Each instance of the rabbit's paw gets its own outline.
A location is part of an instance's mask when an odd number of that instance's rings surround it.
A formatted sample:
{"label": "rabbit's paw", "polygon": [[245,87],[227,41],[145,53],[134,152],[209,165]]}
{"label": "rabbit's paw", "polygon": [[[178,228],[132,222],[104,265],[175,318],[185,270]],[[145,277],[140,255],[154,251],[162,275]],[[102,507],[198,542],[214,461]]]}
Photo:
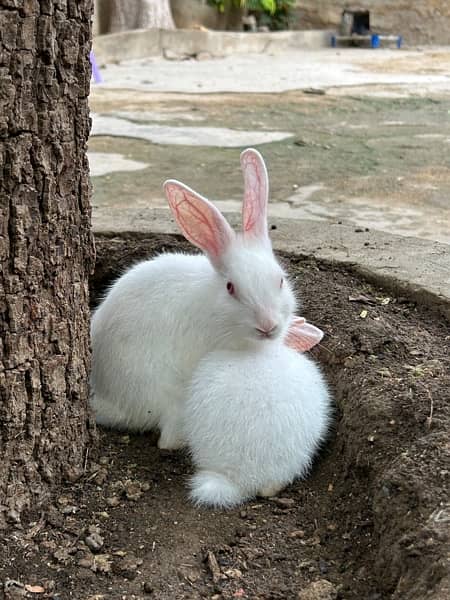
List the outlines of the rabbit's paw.
{"label": "rabbit's paw", "polygon": [[190,485],[191,490],[190,496],[194,503],[198,505],[206,505],[227,508],[241,503],[244,499],[241,492],[236,484],[221,474],[209,471],[200,471],[191,478]]}
{"label": "rabbit's paw", "polygon": [[171,436],[164,436],[161,434],[157,444],[160,450],[178,450],[182,448],[185,444],[183,439],[179,437]]}
{"label": "rabbit's paw", "polygon": [[282,490],[284,486],[275,483],[273,484],[269,484],[264,487],[260,489],[257,495],[261,497],[271,497],[275,496]]}
{"label": "rabbit's paw", "polygon": [[186,444],[181,434],[180,428],[173,425],[165,424],[161,429],[159,440],[157,445],[160,450],[177,450],[181,448]]}

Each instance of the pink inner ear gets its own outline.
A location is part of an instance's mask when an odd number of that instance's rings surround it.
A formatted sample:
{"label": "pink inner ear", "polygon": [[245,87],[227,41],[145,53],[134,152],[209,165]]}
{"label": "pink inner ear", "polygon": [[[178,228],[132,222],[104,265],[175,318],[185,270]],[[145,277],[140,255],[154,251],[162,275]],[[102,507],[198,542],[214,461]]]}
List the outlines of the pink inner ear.
{"label": "pink inner ear", "polygon": [[306,352],[318,344],[322,340],[324,333],[320,329],[309,323],[303,318],[299,317],[295,317],[292,321],[286,336],[285,339],[285,344],[291,348],[300,352]]}
{"label": "pink inner ear", "polygon": [[248,149],[241,154],[241,164],[244,175],[244,182],[245,188],[243,206],[243,233],[257,237],[267,237],[267,213],[268,191],[268,178],[266,168],[263,160],[260,154],[256,151],[252,149]]}
{"label": "pink inner ear", "polygon": [[168,202],[174,216],[185,237],[192,243],[204,251],[214,259],[218,258],[228,246],[234,234],[227,222],[215,206],[195,192],[182,184],[174,181],[167,181],[164,186]]}

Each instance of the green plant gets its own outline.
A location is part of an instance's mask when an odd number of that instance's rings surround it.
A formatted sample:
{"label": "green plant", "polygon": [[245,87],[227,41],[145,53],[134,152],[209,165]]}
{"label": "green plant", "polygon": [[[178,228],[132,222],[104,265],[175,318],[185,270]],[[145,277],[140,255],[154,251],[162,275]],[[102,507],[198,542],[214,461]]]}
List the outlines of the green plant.
{"label": "green plant", "polygon": [[224,12],[229,9],[233,7],[239,8],[246,8],[253,11],[256,10],[263,10],[271,13],[275,13],[277,2],[276,0],[209,0],[209,4],[216,6],[219,12]]}
{"label": "green plant", "polygon": [[278,2],[275,0],[244,0],[240,5],[251,11],[255,11],[262,10],[271,14],[274,14],[276,11]]}
{"label": "green plant", "polygon": [[254,14],[260,26],[266,26],[270,29],[285,29],[289,27],[290,12],[296,0],[208,0],[209,3],[217,8],[219,12],[223,13],[233,8],[237,8],[246,9],[249,13]]}
{"label": "green plant", "polygon": [[272,30],[280,30],[289,28],[291,19],[291,12],[296,0],[275,0],[275,9],[271,12],[266,10],[260,11],[258,14],[255,10],[255,14],[259,26],[266,26]]}

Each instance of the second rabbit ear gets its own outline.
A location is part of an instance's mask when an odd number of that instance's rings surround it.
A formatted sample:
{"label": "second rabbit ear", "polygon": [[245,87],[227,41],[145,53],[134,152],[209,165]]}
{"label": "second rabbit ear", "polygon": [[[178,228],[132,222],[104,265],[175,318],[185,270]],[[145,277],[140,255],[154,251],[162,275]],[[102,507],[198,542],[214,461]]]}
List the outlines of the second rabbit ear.
{"label": "second rabbit ear", "polygon": [[242,214],[242,227],[244,237],[249,237],[265,241],[269,240],[267,221],[267,208],[269,192],[269,186],[267,170],[263,159],[260,153],[254,149],[250,148],[241,153],[240,159],[244,177],[244,196]]}
{"label": "second rabbit ear", "polygon": [[284,341],[286,345],[293,349],[303,353],[309,350],[320,343],[324,335],[323,331],[311,324],[301,317],[293,317]]}
{"label": "second rabbit ear", "polygon": [[228,249],[235,236],[234,232],[219,210],[210,202],[183,184],[175,180],[169,180],[164,183],[164,190],[173,215],[184,235],[190,242],[205,252],[216,267],[220,264],[223,253]]}

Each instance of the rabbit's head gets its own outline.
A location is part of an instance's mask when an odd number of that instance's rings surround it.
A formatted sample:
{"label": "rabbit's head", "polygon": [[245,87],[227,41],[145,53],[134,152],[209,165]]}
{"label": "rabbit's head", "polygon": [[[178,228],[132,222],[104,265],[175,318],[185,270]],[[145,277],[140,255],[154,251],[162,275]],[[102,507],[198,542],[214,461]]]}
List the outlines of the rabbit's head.
{"label": "rabbit's head", "polygon": [[241,155],[241,164],[244,174],[245,188],[242,212],[242,232],[235,233],[218,209],[210,202],[183,184],[173,180],[165,181],[164,187],[170,208],[185,237],[206,254],[221,280],[218,302],[221,307],[224,321],[231,335],[253,340],[266,340],[275,339],[285,335],[296,307],[295,297],[286,274],[274,256],[267,226],[267,209],[269,189],[267,171],[261,155],[255,149],[247,149]]}

